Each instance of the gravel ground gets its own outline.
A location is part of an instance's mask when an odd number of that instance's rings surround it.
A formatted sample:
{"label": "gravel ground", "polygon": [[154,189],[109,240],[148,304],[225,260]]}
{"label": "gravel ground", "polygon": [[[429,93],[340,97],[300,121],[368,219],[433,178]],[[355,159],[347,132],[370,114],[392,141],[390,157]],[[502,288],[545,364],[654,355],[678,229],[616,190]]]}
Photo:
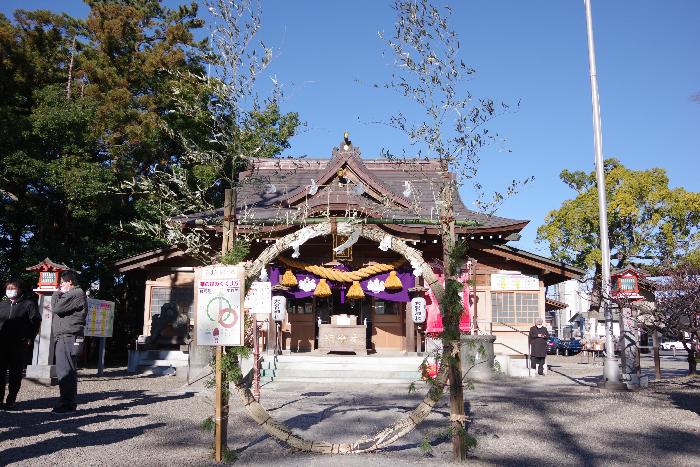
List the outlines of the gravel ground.
{"label": "gravel ground", "polygon": [[[602,371],[600,366],[563,358],[550,358],[550,375],[529,380],[500,379],[476,384],[475,390],[465,392],[465,406],[472,419],[468,428],[479,444],[470,454],[470,465],[664,465],[700,466],[700,377],[663,379],[644,391],[620,393],[596,392],[590,390]],[[103,378],[92,375],[94,369],[82,372],[79,388],[80,411],[71,416],[54,416],[48,412],[57,402],[58,389],[24,381],[17,412],[0,412],[0,465],[212,465],[211,452],[212,434],[199,428],[200,422],[213,413],[212,392],[200,387],[188,387],[174,377],[129,376],[121,369],[110,369]],[[376,386],[356,387],[325,385],[271,384],[262,388],[262,401],[272,414],[311,440],[351,441],[379,430],[413,408],[422,397],[420,384],[418,394],[408,394],[406,386]],[[235,451],[240,465],[309,465],[313,466],[426,465],[449,464],[451,446],[444,433],[448,415],[447,398],[443,398],[428,419],[416,430],[383,451],[371,454],[329,457],[295,452],[265,435],[233,401],[229,429],[229,447]],[[419,447],[424,440],[431,445],[428,453]]]}

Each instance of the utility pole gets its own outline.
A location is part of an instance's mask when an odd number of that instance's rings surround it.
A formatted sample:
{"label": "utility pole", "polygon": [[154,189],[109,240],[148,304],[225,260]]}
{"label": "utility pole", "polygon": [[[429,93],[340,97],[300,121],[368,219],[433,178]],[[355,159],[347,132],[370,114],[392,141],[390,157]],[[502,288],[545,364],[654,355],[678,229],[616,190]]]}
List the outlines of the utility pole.
{"label": "utility pole", "polygon": [[614,356],[613,322],[610,298],[610,252],[608,231],[606,189],[603,158],[601,121],[593,31],[590,0],[584,0],[587,26],[589,61],[593,114],[594,144],[597,186],[598,190],[600,235],[600,243],[602,259],[601,297],[605,320],[606,344],[606,354],[604,362],[604,383],[613,386],[619,385],[619,370],[617,361]]}

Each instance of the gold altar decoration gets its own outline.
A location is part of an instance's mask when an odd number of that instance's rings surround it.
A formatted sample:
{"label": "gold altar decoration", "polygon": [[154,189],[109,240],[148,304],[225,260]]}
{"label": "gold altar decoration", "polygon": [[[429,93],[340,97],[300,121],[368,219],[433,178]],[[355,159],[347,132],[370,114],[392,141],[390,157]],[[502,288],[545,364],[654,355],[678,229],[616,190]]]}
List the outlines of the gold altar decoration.
{"label": "gold altar decoration", "polygon": [[361,299],[365,297],[365,295],[358,281],[353,281],[352,285],[349,289],[346,296],[349,299],[357,300]]}
{"label": "gold altar decoration", "polygon": [[391,270],[386,280],[384,285],[386,290],[402,290],[403,286],[395,270]]}
{"label": "gold altar decoration", "polygon": [[293,287],[299,284],[295,276],[292,272],[291,269],[287,269],[283,275],[281,282],[280,280],[281,285],[288,287]]}
{"label": "gold altar decoration", "polygon": [[331,290],[325,279],[321,278],[319,282],[314,291],[313,295],[320,298],[325,298],[331,296]]}
{"label": "gold altar decoration", "polygon": [[[379,263],[361,268],[355,271],[342,271],[322,266],[312,265],[291,259],[285,258],[280,256],[277,260],[289,267],[305,271],[313,274],[321,278],[331,280],[335,282],[346,282],[351,283],[355,281],[359,281],[377,274],[391,271],[404,264],[406,260],[402,259],[389,263]],[[401,284],[398,277],[395,279]],[[400,284],[398,288],[403,288]]]}

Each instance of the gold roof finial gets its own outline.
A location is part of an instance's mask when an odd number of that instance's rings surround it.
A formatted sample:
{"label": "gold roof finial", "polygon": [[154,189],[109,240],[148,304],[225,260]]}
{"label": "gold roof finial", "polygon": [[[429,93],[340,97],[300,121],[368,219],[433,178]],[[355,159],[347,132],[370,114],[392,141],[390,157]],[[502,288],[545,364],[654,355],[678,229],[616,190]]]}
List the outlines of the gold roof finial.
{"label": "gold roof finial", "polygon": [[351,146],[352,144],[350,140],[349,139],[349,134],[346,130],[344,133],[344,143],[343,148],[344,150],[348,150]]}

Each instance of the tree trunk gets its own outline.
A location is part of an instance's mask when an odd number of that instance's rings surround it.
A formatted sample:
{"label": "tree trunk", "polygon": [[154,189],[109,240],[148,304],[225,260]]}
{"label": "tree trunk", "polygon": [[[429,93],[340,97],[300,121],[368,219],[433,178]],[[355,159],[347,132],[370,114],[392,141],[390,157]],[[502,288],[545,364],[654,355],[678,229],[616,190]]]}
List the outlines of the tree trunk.
{"label": "tree trunk", "polygon": [[590,303],[589,310],[594,312],[599,313],[600,311],[602,300],[602,268],[601,264],[596,262],[592,288],[591,293],[591,299]]}
{"label": "tree trunk", "polygon": [[655,373],[655,380],[661,380],[660,361],[660,351],[659,347],[660,343],[660,336],[658,330],[653,330],[653,353]]}
{"label": "tree trunk", "polygon": [[443,250],[443,268],[446,290],[441,307],[443,319],[443,352],[449,356],[450,405],[452,436],[453,458],[457,462],[466,460],[466,441],[464,437],[464,402],[460,353],[459,326],[460,316],[453,316],[453,311],[447,308],[448,281],[459,279],[451,272],[455,269],[451,264],[451,254],[455,244],[455,231],[453,205],[453,198],[455,190],[454,183],[446,167],[444,175],[448,178],[441,191],[441,234]]}
{"label": "tree trunk", "polygon": [[689,375],[693,375],[696,373],[697,369],[696,353],[693,347],[691,347],[687,354],[689,356],[687,357],[689,368]]}

